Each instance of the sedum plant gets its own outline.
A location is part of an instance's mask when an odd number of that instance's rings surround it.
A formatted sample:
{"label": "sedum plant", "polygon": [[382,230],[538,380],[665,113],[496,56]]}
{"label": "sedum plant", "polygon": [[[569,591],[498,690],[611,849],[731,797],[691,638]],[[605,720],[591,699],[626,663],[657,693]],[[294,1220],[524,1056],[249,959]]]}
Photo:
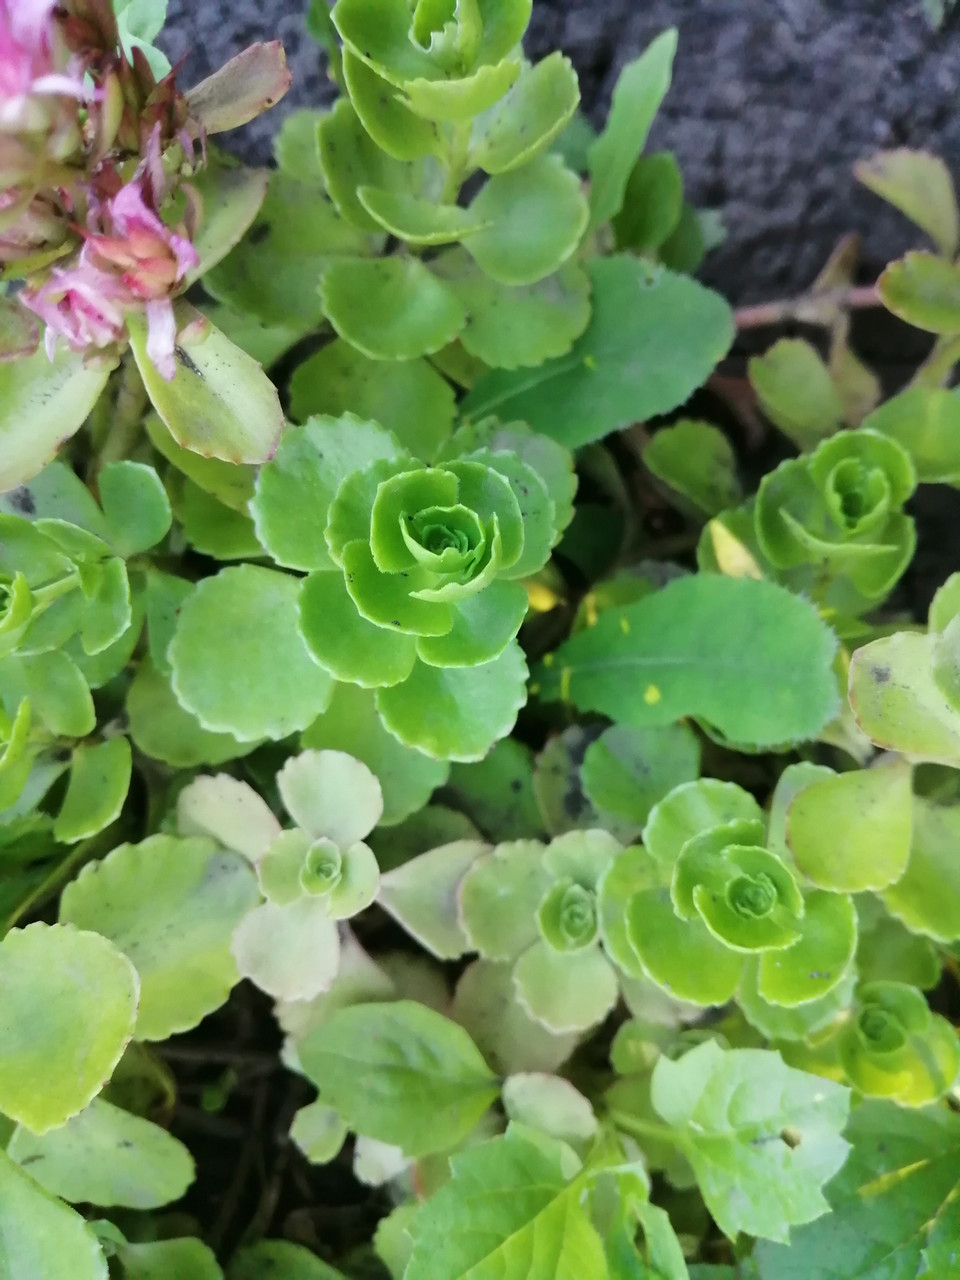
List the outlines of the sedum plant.
{"label": "sedum plant", "polygon": [[[821,335],[783,338],[747,360],[744,379],[710,378],[735,332],[727,304],[690,277],[719,229],[686,201],[675,159],[644,147],[670,79],[676,36],[665,32],[623,70],[600,133],[579,113],[576,75],[559,52],[534,65],[522,53],[530,3],[492,0],[313,0],[307,18],[342,94],[330,110],[295,112],[279,131],[270,173],[236,166],[210,140],[275,101],[287,84],[278,46],[256,46],[186,94],[156,45],[163,3],[0,3],[2,254],[6,269],[0,409],[0,1275],[58,1280],[758,1280],[953,1274],[960,1180],[955,989],[960,946],[959,579],[947,577],[922,628],[906,610],[925,484],[960,484],[956,261],[960,221],[949,171],[933,156],[897,150],[858,165],[858,177],[914,220],[933,245],[892,265],[865,298],[844,243],[803,298],[771,309]],[[913,382],[889,398],[850,345],[851,308],[878,300],[935,336]]]}

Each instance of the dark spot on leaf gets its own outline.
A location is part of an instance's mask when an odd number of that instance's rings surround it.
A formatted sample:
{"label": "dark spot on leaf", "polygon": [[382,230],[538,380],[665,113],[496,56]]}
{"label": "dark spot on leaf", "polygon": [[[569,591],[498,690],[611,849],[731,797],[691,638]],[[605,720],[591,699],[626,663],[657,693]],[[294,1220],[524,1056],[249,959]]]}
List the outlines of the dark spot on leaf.
{"label": "dark spot on leaf", "polygon": [[512,779],[510,783],[510,790],[515,794],[520,793],[523,785],[521,779]]}
{"label": "dark spot on leaf", "polygon": [[882,665],[873,665],[870,669],[870,673],[872,678],[876,684],[881,685],[885,684],[890,681],[891,673],[890,668]]}
{"label": "dark spot on leaf", "polygon": [[26,516],[34,515],[36,511],[36,503],[30,490],[26,486],[22,486],[9,492],[7,500],[10,506],[14,511]]}
{"label": "dark spot on leaf", "polygon": [[203,381],[203,376],[199,369],[188,354],[181,348],[181,347],[175,346],[175,357],[182,367]]}
{"label": "dark spot on leaf", "polygon": [[801,1145],[802,1139],[801,1133],[793,1128],[785,1127],[781,1132],[780,1137],[785,1144],[792,1149],[795,1149]]}

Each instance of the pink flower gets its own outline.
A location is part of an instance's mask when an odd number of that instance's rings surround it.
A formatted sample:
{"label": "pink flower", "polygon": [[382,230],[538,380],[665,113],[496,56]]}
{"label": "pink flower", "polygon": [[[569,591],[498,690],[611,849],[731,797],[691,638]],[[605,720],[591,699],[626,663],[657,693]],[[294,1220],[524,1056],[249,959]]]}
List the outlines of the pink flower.
{"label": "pink flower", "polygon": [[69,55],[53,19],[54,0],[0,0],[0,185],[7,187],[31,178],[42,172],[44,160],[60,163],[68,159],[80,144],[77,105],[86,95],[80,77],[69,72]]}
{"label": "pink flower", "polygon": [[84,352],[92,348],[103,349],[119,342],[125,338],[125,307],[129,302],[129,296],[120,279],[84,261],[82,254],[72,267],[53,269],[51,278],[38,288],[22,290],[19,296],[22,303],[46,323],[45,344],[48,356],[54,358],[57,337],[63,337],[73,351]]}

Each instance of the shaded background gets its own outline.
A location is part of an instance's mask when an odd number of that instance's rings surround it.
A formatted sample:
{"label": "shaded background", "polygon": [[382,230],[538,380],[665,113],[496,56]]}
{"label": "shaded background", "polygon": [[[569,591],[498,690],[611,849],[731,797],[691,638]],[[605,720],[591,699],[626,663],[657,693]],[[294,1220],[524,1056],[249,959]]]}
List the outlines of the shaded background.
{"label": "shaded background", "polygon": [[[693,202],[720,210],[728,230],[727,242],[712,254],[702,275],[736,302],[749,302],[794,293],[808,285],[840,236],[853,229],[863,233],[864,278],[873,278],[884,263],[917,241],[906,222],[853,182],[852,162],[878,148],[905,145],[934,149],[960,171],[960,24],[932,32],[918,0],[534,0],[534,15],[524,46],[534,59],[558,48],[570,56],[580,76],[584,107],[596,124],[602,122],[619,69],[666,26],[677,25],[681,34],[673,84],[649,145],[676,151]],[[253,40],[281,38],[294,76],[293,88],[280,106],[223,141],[245,160],[268,160],[271,138],[284,114],[295,108],[330,101],[332,94],[319,51],[304,29],[305,0],[170,0],[168,23],[160,42],[173,61],[186,58],[181,84],[194,83]]]}

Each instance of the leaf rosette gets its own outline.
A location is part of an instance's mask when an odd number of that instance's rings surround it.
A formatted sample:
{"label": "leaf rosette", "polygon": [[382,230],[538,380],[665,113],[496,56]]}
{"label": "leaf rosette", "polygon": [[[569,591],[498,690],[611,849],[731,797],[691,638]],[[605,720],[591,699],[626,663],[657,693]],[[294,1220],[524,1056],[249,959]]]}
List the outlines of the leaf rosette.
{"label": "leaf rosette", "polygon": [[960,1068],[960,1048],[955,1031],[945,1018],[932,1013],[921,991],[902,982],[878,981],[861,986],[851,1017],[840,1033],[838,1045],[840,1060],[851,1084],[866,1096],[891,1098],[903,1105],[922,1106],[943,1096],[952,1085]]}
{"label": "leaf rosette", "polygon": [[755,508],[755,526],[760,549],[779,571],[813,566],[830,581],[817,580],[817,588],[826,587],[826,601],[848,608],[862,608],[886,595],[907,567],[916,543],[914,523],[901,509],[916,487],[916,470],[907,452],[892,439],[870,429],[841,432],[820,443],[813,453],[783,463],[761,481]]}

